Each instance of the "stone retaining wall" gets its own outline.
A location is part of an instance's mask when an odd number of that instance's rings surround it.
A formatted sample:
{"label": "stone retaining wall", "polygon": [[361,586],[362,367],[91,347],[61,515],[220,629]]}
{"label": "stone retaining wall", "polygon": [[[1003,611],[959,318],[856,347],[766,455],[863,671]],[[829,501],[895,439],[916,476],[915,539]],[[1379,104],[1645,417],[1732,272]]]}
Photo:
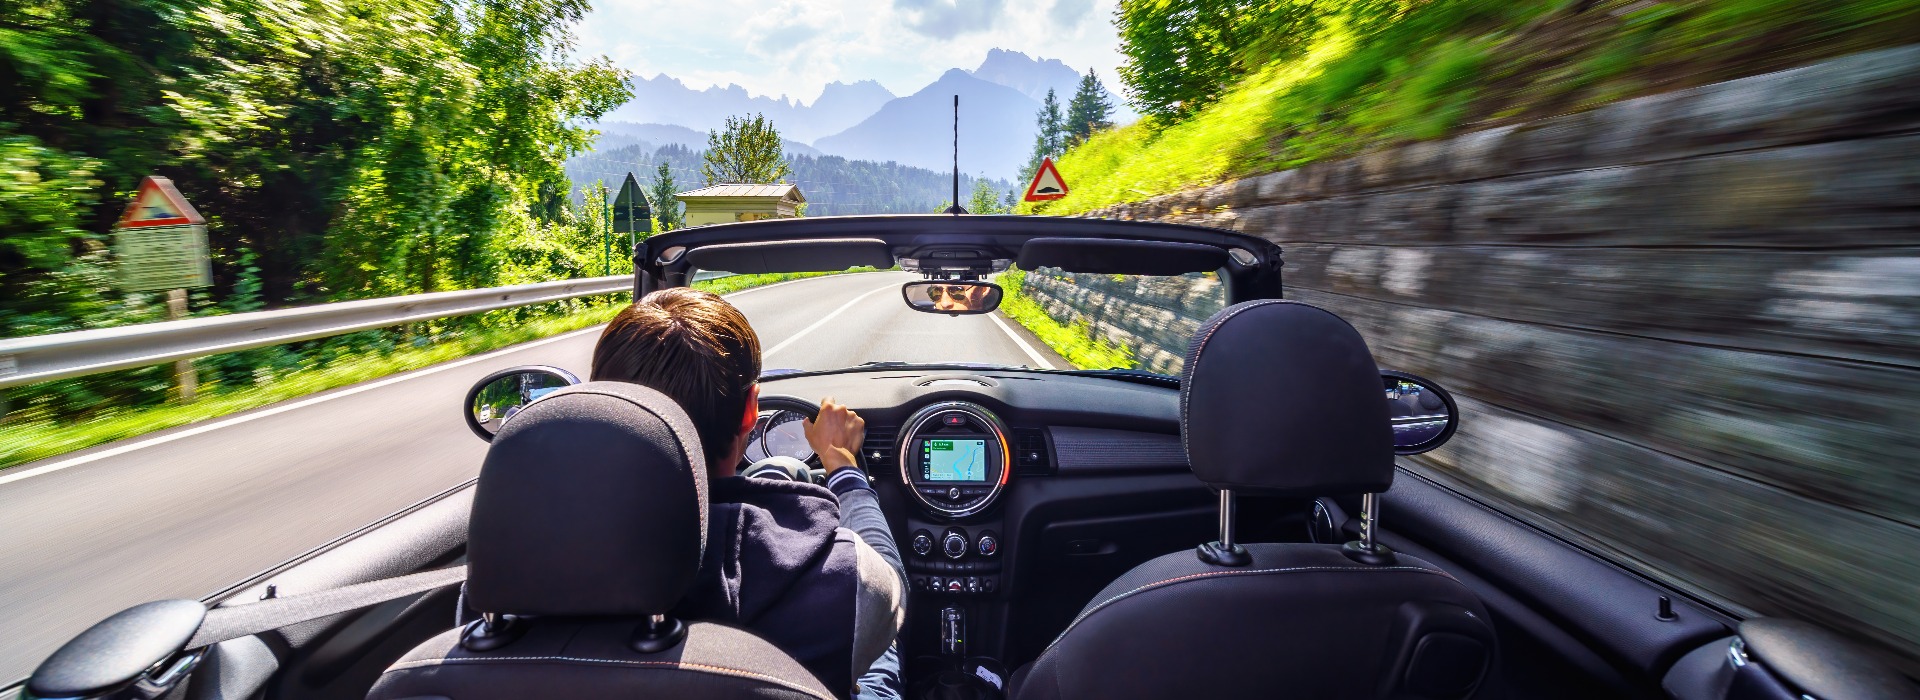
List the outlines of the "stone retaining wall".
{"label": "stone retaining wall", "polygon": [[[1612,105],[1592,111],[1408,146],[1114,207],[1092,215],[1205,223],[1259,235],[1284,247],[1287,295],[1335,310],[1362,329],[1382,365],[1433,377],[1463,397],[1464,425],[1451,446],[1417,460],[1417,467],[1546,527],[1743,611],[1792,616],[1830,626],[1894,651],[1910,673],[1920,674],[1920,428],[1920,214],[1920,47],[1907,47]],[[1036,288],[1054,304],[1151,343],[1149,369],[1186,349],[1183,332],[1213,309],[1167,319],[1168,303],[1138,305],[1085,282]],[[1162,289],[1158,298],[1181,299],[1181,289]]]}
{"label": "stone retaining wall", "polygon": [[1098,330],[1099,337],[1124,345],[1133,352],[1138,368],[1178,376],[1189,339],[1207,317],[1225,306],[1225,286],[1212,274],[1175,277],[1149,277],[1070,273],[1046,269],[1025,274],[1025,290],[1051,317],[1067,325],[1085,323]]}

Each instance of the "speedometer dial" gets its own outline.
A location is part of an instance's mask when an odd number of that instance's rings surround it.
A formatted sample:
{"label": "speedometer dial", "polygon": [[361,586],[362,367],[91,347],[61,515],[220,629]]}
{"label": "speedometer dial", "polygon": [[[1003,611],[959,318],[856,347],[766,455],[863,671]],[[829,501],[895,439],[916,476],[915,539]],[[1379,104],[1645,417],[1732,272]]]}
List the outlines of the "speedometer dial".
{"label": "speedometer dial", "polygon": [[750,462],[777,456],[786,456],[805,461],[813,457],[814,453],[804,435],[805,416],[793,411],[777,410],[761,416],[751,436],[746,451],[746,459]]}

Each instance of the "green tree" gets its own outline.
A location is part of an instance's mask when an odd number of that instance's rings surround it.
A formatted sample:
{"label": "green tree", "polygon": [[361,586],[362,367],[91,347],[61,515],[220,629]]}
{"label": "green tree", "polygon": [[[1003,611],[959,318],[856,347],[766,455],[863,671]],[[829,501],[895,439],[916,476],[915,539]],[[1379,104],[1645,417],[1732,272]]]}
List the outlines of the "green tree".
{"label": "green tree", "polygon": [[792,172],[783,152],[783,145],[778,130],[762,115],[757,113],[749,117],[728,117],[724,129],[709,132],[707,148],[702,157],[701,172],[708,185],[723,183],[749,183],[760,184],[775,183]]}
{"label": "green tree", "polygon": [[1080,82],[1076,91],[1069,104],[1064,128],[1067,145],[1076,145],[1083,142],[1094,133],[1113,126],[1109,119],[1113,111],[1105,88],[1091,67]]}
{"label": "green tree", "polygon": [[658,165],[655,181],[649,189],[652,209],[660,232],[683,228],[684,222],[680,208],[680,202],[675,198],[677,187],[670,170],[670,164],[663,160]]}
{"label": "green tree", "polygon": [[[546,240],[566,241],[580,222],[555,206],[566,189],[562,163],[597,136],[582,125],[629,99],[628,75],[603,59],[570,61],[571,29],[589,8],[589,0],[512,0],[451,4],[428,0],[274,3],[227,0],[0,0],[0,232],[0,326],[8,337],[142,322],[161,316],[154,294],[121,294],[113,286],[107,234],[142,175],[167,175],[208,218],[216,286],[194,296],[196,313],[546,279],[567,266],[520,263]],[[153,371],[132,370],[11,390],[29,417],[126,408],[158,401]],[[253,374],[236,364],[232,377]]]}
{"label": "green tree", "polygon": [[1029,160],[1022,172],[1022,180],[1030,179],[1038,170],[1043,159],[1058,157],[1064,150],[1066,143],[1066,121],[1062,114],[1055,90],[1049,89],[1036,116],[1037,130],[1033,150]]}
{"label": "green tree", "polygon": [[1354,30],[1373,18],[1394,16],[1414,0],[1349,0],[1341,4],[1312,0],[1121,0],[1115,17],[1126,59],[1119,68],[1120,79],[1127,87],[1133,103],[1148,115],[1175,120],[1210,103],[1245,74],[1272,61],[1299,55],[1318,34],[1319,25],[1333,15],[1352,15],[1347,27]]}
{"label": "green tree", "polygon": [[1001,203],[1001,194],[986,179],[975,179],[967,207],[970,214],[999,214],[1008,213],[1009,209]]}

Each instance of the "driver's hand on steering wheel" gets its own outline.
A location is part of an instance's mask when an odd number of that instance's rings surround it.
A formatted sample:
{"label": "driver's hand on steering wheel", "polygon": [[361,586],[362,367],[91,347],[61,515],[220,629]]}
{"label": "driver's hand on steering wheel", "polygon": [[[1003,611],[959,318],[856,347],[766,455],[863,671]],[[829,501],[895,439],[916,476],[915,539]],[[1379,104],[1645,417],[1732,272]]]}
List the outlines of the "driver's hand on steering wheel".
{"label": "driver's hand on steering wheel", "polygon": [[847,407],[834,401],[833,397],[827,397],[822,400],[819,412],[816,418],[804,424],[805,439],[819,457],[822,466],[829,475],[843,468],[858,466],[857,452],[864,443],[865,424],[864,419]]}

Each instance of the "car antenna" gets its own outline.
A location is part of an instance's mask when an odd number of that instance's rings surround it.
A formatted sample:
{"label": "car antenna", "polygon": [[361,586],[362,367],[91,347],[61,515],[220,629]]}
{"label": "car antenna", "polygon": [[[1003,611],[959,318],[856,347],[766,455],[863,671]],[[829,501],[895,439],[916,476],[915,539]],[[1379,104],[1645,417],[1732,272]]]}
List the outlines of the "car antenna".
{"label": "car antenna", "polygon": [[958,169],[958,141],[959,137],[958,126],[959,105],[960,99],[959,95],[955,93],[954,98],[953,138],[952,205],[943,213],[954,214],[968,214],[967,210],[960,205],[960,175]]}

